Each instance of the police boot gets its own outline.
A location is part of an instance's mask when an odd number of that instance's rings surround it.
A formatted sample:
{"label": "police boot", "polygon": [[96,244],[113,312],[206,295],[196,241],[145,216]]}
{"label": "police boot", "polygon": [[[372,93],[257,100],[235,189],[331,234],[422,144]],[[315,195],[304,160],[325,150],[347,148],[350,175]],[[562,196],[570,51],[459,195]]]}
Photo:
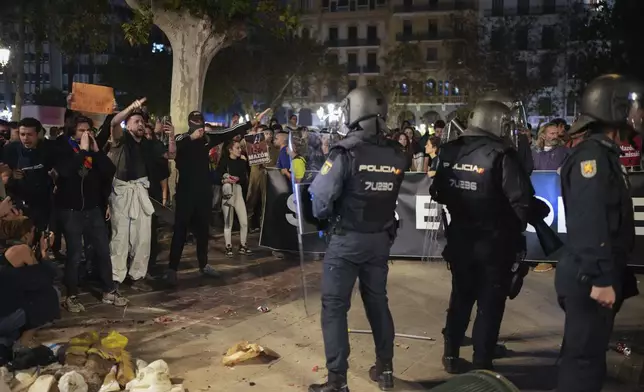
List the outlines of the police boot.
{"label": "police boot", "polygon": [[442,359],[442,363],[445,371],[449,374],[460,374],[466,372],[464,361],[460,357],[460,347],[457,347],[452,341],[445,333],[445,329],[443,329],[444,341],[444,353]]}
{"label": "police boot", "polygon": [[492,360],[476,358],[473,358],[472,365],[473,363],[473,369],[476,370],[487,370],[491,371],[495,370],[493,365]]}
{"label": "police boot", "polygon": [[347,379],[345,375],[340,375],[329,371],[328,376],[328,381],[323,384],[313,384],[309,386],[308,392],[349,392],[347,384]]}
{"label": "police boot", "polygon": [[378,383],[380,390],[384,391],[388,391],[394,389],[393,366],[391,361],[382,361],[377,358],[375,366],[372,366],[369,371],[369,375],[371,380]]}

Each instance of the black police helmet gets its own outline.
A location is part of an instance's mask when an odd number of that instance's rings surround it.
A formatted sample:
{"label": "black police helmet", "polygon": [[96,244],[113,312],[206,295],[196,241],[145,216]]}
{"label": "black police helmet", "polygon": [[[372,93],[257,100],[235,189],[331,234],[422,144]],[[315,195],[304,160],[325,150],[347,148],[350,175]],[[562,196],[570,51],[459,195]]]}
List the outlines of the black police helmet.
{"label": "black police helmet", "polygon": [[500,138],[504,138],[508,137],[511,129],[511,110],[504,104],[497,101],[479,101],[471,112],[468,121],[468,127],[475,128],[484,131]]}
{"label": "black police helmet", "polygon": [[340,106],[341,112],[341,129],[337,132],[344,136],[358,127],[366,131],[374,131],[374,133],[381,128],[385,130],[384,123],[382,127],[378,127],[378,122],[385,122],[388,108],[387,102],[383,94],[378,90],[370,86],[364,86],[352,90],[342,102]]}
{"label": "black police helmet", "polygon": [[572,125],[569,134],[575,134],[583,131],[592,123],[600,122],[610,126],[621,127],[626,126],[641,134],[644,130],[642,124],[644,83],[636,79],[616,74],[611,74],[598,77],[588,84],[581,97],[581,108],[579,116]]}

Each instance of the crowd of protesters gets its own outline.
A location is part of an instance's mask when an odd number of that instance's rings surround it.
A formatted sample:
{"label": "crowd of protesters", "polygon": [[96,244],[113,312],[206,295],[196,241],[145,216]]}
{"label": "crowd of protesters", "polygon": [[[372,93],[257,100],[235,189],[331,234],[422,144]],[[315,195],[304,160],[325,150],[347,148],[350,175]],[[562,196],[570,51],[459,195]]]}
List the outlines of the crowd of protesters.
{"label": "crowd of protesters", "polygon": [[[175,137],[173,124],[164,116],[154,121],[145,111],[143,98],[106,117],[102,125],[95,127],[93,119],[67,109],[64,127],[52,127],[47,131],[36,118],[23,118],[16,122],[0,121],[0,244],[0,281],[5,300],[0,308],[0,362],[9,360],[15,345],[34,346],[34,330],[59,317],[61,307],[71,313],[83,312],[86,306],[79,300],[79,291],[95,292],[103,303],[121,307],[129,303],[119,289],[125,284],[138,291],[151,291],[150,279],[165,277],[166,282],[176,284],[176,275],[154,269],[159,253],[159,216],[154,212],[176,204],[177,178],[187,179],[190,173],[172,164],[177,155],[186,154],[189,138]],[[226,257],[234,257],[232,238],[233,218],[237,217],[240,229],[238,256],[252,255],[247,235],[260,229],[268,166],[279,168],[287,177],[301,180],[304,171],[310,169],[306,157],[306,129],[297,126],[296,117],[284,128],[273,118],[267,126],[253,120],[246,131],[229,138],[224,131],[218,139],[218,129],[203,123],[197,131],[220,142],[205,151],[205,170],[208,175],[212,198],[205,221],[207,226],[222,218]],[[269,163],[250,166],[246,149],[246,135],[261,135],[268,147]],[[207,277],[218,277],[219,273],[207,265],[207,243],[201,273]],[[288,132],[298,132],[296,147],[288,149]],[[189,239],[186,231],[173,242],[185,243]],[[309,160],[321,166],[325,159],[323,155]],[[235,115],[231,125],[233,129],[241,116]],[[75,98],[69,95],[68,104]]]}

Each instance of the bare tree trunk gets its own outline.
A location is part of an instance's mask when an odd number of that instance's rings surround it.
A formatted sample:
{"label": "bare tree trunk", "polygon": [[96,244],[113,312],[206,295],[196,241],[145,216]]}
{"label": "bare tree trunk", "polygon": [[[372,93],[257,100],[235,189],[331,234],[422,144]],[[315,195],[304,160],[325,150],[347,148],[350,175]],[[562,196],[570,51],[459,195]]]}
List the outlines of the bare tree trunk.
{"label": "bare tree trunk", "polygon": [[[209,20],[196,17],[187,12],[172,12],[156,6],[156,2],[152,2],[153,21],[167,36],[172,48],[173,62],[170,113],[177,126],[175,132],[180,133],[187,132],[187,118],[190,111],[201,110],[204,86],[207,70],[215,54],[234,40],[244,37],[243,31],[231,31],[223,33],[214,33],[214,27]],[[142,8],[140,0],[125,0],[130,7],[140,11]]]}
{"label": "bare tree trunk", "polygon": [[21,117],[21,110],[23,103],[25,78],[24,69],[24,50],[26,37],[25,30],[24,10],[21,8],[18,18],[18,40],[17,45],[18,49],[16,55],[14,65],[14,70],[17,74],[16,79],[16,90],[14,102],[15,107],[13,110],[13,115],[12,117],[14,121],[20,121]]}
{"label": "bare tree trunk", "polygon": [[172,34],[166,34],[173,37],[170,40],[172,48],[173,61],[170,111],[172,118],[176,120],[175,124],[182,124],[176,129],[177,133],[187,132],[187,119],[190,112],[196,110],[201,110],[204,86],[207,70],[213,57],[223,46],[224,36],[214,35],[209,31],[198,26],[188,24],[184,26],[178,24]]}

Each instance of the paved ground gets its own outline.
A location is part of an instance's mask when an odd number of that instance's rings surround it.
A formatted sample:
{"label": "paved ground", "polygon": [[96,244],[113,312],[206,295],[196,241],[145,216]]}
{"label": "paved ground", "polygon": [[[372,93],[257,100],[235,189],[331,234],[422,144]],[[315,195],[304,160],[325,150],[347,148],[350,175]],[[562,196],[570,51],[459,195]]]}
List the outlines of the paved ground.
{"label": "paved ground", "polygon": [[[126,334],[131,340],[130,348],[134,355],[148,361],[163,358],[169,363],[172,374],[192,392],[213,390],[236,391],[306,391],[305,385],[325,378],[323,347],[319,322],[319,282],[320,262],[308,262],[305,269],[309,288],[308,318],[305,311],[298,261],[276,260],[266,251],[245,260],[214,258],[222,250],[213,246],[211,261],[224,271],[224,279],[209,281],[198,276],[195,265],[187,261],[183,263],[179,290],[130,295],[133,303],[127,308],[119,310],[100,304],[87,293],[81,299],[90,306],[82,316],[69,316],[39,334],[44,341],[60,341],[90,328],[101,330],[116,329]],[[397,340],[395,370],[398,379],[396,391],[423,391],[442,382],[448,377],[440,368],[442,345],[439,339],[444,320],[450,286],[449,274],[443,263],[423,263],[415,261],[399,261],[392,264],[389,281],[390,304],[398,332],[438,338],[437,342],[403,339]],[[563,315],[556,304],[553,287],[553,273],[530,274],[520,298],[508,303],[501,339],[510,350],[510,356],[497,362],[497,370],[508,377],[523,391],[551,391],[557,378],[555,364],[561,339]],[[644,296],[628,301],[618,318],[615,338],[624,340],[635,350],[630,359],[612,351],[609,355],[611,377],[627,383],[611,380],[604,391],[636,391],[641,378],[644,349],[643,325]],[[350,386],[353,392],[377,391],[365,374],[373,360],[373,344],[369,335],[352,335]],[[258,362],[225,369],[221,364],[222,353],[240,339],[265,345],[283,356],[270,364]],[[352,329],[369,329],[357,292],[349,323]],[[256,308],[260,305],[268,306],[272,311],[262,315]],[[184,259],[193,259],[193,252],[188,248]],[[471,348],[464,348],[464,358],[471,357]]]}

